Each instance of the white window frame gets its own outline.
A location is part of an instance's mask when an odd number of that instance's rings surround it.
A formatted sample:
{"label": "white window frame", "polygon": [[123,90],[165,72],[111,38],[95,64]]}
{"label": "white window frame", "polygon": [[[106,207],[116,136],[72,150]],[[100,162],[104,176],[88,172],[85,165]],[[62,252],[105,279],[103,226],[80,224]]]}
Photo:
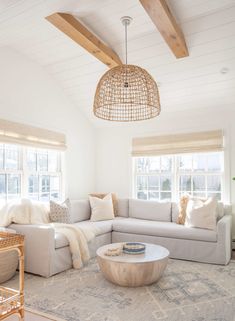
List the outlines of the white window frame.
{"label": "white window frame", "polygon": [[[171,189],[172,197],[171,201],[178,201],[180,192],[180,175],[198,176],[201,175],[206,176],[215,175],[219,175],[221,178],[221,201],[226,202],[228,201],[225,195],[225,178],[226,174],[224,165],[226,161],[225,156],[226,158],[225,152],[220,152],[222,156],[222,172],[212,172],[199,171],[195,172],[191,171],[184,172],[180,170],[178,162],[180,154],[168,155],[173,157],[172,170],[172,191]],[[153,173],[139,173],[137,170],[137,157],[132,157],[132,169],[133,167],[132,176],[132,194],[134,198],[137,198],[137,176],[150,176],[155,174]],[[203,154],[201,153],[188,153],[188,155],[199,154]],[[206,196],[209,191],[207,191],[207,187],[206,185],[205,190]],[[158,175],[160,176],[161,174],[159,171]],[[161,191],[159,187],[159,194]],[[181,155],[186,155],[185,153]],[[207,185],[207,178],[206,183]],[[148,189],[147,192],[148,194]],[[148,195],[147,198],[148,200]]]}
{"label": "white window frame", "polygon": [[[19,197],[29,198],[28,187],[28,180],[30,175],[47,176],[58,176],[59,178],[60,189],[59,190],[59,198],[55,200],[61,200],[64,196],[65,192],[64,181],[64,154],[62,151],[58,151],[58,171],[54,172],[48,171],[32,171],[28,168],[27,163],[27,150],[33,148],[31,147],[24,146],[13,144],[5,144],[0,142],[0,144],[7,145],[18,146],[19,150],[19,167],[17,170],[13,169],[0,169],[0,174],[6,175],[9,174],[16,175],[20,175],[20,190]],[[8,195],[8,184],[6,180],[5,203],[9,200]],[[40,194],[40,188],[39,186],[38,195],[38,201]],[[41,150],[39,148],[35,147],[34,150]],[[49,151],[54,151],[51,149],[43,149]],[[49,202],[51,198],[50,191],[49,194]],[[4,204],[4,199],[1,199],[3,202]]]}
{"label": "white window frame", "polygon": [[[160,158],[160,170],[155,172],[147,173],[138,173],[136,169],[136,158],[134,158],[134,197],[137,198],[137,195],[138,191],[136,187],[137,187],[137,176],[149,177],[150,176],[158,176],[159,178],[159,189],[157,190],[149,190],[148,187],[148,178],[147,181],[147,193],[150,192],[158,192],[160,197],[161,192],[162,193],[164,193],[171,192],[173,197],[173,192],[171,188],[171,191],[165,191],[161,189],[161,176],[171,176],[172,178],[172,186],[174,186],[174,172],[173,170],[174,162],[172,162],[172,168],[171,172],[166,171],[162,171],[162,167],[161,156],[159,156]],[[149,198],[147,195],[147,200],[149,200]],[[172,155],[168,155],[171,157],[172,157]]]}

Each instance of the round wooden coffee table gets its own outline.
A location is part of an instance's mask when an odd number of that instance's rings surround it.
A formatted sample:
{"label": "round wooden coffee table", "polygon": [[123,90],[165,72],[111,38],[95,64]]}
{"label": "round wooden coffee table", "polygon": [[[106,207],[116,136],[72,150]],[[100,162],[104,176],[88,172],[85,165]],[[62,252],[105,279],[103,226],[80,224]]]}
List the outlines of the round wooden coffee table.
{"label": "round wooden coffee table", "polygon": [[135,287],[140,286],[149,285],[155,282],[160,278],[164,271],[168,262],[169,252],[167,249],[161,246],[152,244],[144,243],[146,246],[146,250],[144,254],[138,254],[134,255],[121,253],[123,254],[116,256],[109,256],[105,255],[106,251],[111,248],[116,248],[123,245],[123,243],[112,243],[114,244],[105,245],[101,247],[97,250],[97,257],[98,263],[103,274],[105,278],[111,282],[122,286]]}

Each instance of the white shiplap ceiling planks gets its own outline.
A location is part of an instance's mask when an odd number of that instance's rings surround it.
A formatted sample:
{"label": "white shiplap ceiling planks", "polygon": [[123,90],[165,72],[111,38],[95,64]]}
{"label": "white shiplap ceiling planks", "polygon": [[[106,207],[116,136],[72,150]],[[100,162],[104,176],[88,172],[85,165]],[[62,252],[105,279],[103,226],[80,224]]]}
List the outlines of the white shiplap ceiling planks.
{"label": "white shiplap ceiling planks", "polygon": [[[0,4],[0,47],[8,46],[24,54],[44,67],[61,86],[66,94],[87,117],[98,126],[105,126],[107,122],[96,119],[92,112],[93,98],[98,80],[108,68],[49,23],[43,18],[55,12],[64,12],[73,14],[93,32],[117,52],[120,57],[124,59],[124,31],[120,21],[120,16],[129,15],[135,18],[129,29],[128,38],[128,62],[145,67],[160,85],[162,112],[188,109],[206,105],[210,106],[221,104],[231,105],[235,103],[235,0],[169,0],[168,3],[184,33],[190,55],[189,57],[177,60],[169,49],[154,25],[141,5],[138,0],[53,0],[2,0]],[[229,69],[228,73],[223,74],[219,71],[225,67]]]}

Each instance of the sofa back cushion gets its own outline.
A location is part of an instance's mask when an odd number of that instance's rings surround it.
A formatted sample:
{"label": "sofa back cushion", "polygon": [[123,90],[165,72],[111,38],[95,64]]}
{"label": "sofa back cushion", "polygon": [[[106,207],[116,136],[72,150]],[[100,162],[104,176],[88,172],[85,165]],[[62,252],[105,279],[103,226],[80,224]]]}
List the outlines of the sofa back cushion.
{"label": "sofa back cushion", "polygon": [[224,215],[232,215],[232,205],[230,204],[224,204]]}
{"label": "sofa back cushion", "polygon": [[179,204],[175,202],[172,202],[172,222],[176,223],[179,215]]}
{"label": "sofa back cushion", "polygon": [[118,199],[117,202],[117,216],[124,217],[129,217],[129,199]]}
{"label": "sofa back cushion", "polygon": [[129,217],[148,220],[158,221],[162,221],[171,222],[171,202],[166,202],[150,201],[134,199],[130,199],[129,202]]}
{"label": "sofa back cushion", "polygon": [[80,199],[82,200],[71,200],[70,202],[71,218],[71,222],[73,223],[82,221],[87,220],[89,220],[91,215],[91,210],[89,200],[85,199]]}

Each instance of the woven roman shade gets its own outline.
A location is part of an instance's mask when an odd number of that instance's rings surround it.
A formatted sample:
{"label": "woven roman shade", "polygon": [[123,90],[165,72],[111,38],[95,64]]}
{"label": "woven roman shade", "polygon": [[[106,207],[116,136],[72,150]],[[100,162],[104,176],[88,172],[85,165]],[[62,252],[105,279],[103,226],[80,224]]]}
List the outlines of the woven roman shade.
{"label": "woven roman shade", "polygon": [[223,130],[215,130],[213,131],[201,132],[193,133],[170,135],[137,138],[133,138],[132,145],[132,156],[155,156],[171,154],[191,153],[196,152],[223,151]]}
{"label": "woven roman shade", "polygon": [[0,119],[0,143],[7,143],[18,144],[35,147],[41,148],[62,150],[66,150],[66,138],[64,134],[48,130],[35,127],[6,120]]}

